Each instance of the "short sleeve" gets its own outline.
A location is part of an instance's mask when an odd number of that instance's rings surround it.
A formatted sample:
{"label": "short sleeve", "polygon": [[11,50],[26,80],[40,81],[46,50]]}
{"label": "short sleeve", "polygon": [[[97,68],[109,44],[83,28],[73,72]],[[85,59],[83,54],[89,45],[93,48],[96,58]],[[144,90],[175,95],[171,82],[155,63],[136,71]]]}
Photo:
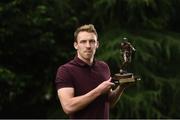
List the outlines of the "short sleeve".
{"label": "short sleeve", "polygon": [[62,66],[58,68],[55,81],[56,88],[57,90],[64,87],[73,87],[72,77],[69,72],[68,70],[69,69],[64,66]]}

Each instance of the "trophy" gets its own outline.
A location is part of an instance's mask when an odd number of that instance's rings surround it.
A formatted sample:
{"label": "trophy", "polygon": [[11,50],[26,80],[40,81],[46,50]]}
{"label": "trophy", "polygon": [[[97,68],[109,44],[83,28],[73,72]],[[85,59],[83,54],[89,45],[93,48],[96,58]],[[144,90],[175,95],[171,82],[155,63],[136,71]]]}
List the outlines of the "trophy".
{"label": "trophy", "polygon": [[136,49],[132,46],[130,42],[127,41],[127,38],[123,38],[124,42],[123,41],[120,45],[120,49],[123,60],[122,58],[122,64],[121,62],[119,73],[114,74],[114,76],[112,78],[112,83],[113,81],[116,85],[117,84],[132,83],[137,81],[140,80],[142,80],[138,77],[133,75],[135,74],[127,72],[127,67],[129,64],[130,62],[131,64],[132,57],[135,53]]}

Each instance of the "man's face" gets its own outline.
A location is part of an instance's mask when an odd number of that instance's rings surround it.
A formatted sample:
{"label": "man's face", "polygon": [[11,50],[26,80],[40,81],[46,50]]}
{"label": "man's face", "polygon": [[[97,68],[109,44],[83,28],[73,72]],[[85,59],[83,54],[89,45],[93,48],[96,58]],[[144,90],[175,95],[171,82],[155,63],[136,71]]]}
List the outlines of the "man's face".
{"label": "man's face", "polygon": [[77,37],[77,42],[74,42],[74,46],[77,51],[78,55],[79,58],[84,60],[89,61],[94,58],[95,53],[97,48],[98,48],[99,44],[97,40],[97,36],[94,33],[90,32],[82,31],[81,33],[80,31]]}

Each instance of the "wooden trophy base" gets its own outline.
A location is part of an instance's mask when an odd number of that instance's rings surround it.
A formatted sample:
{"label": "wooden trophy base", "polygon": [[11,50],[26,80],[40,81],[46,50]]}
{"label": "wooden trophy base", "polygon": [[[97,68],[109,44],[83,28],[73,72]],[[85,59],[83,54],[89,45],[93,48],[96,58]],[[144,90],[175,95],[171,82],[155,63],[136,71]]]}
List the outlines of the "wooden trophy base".
{"label": "wooden trophy base", "polygon": [[118,73],[114,75],[113,78],[112,77],[114,83],[117,84],[129,83],[136,82],[138,80],[139,80],[141,79],[136,77],[132,74],[134,73]]}

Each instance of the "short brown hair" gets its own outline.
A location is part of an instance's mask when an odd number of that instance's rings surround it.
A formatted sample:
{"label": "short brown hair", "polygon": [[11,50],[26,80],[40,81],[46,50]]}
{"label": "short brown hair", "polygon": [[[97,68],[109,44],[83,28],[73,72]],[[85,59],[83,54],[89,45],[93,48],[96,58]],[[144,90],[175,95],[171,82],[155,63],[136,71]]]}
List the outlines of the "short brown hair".
{"label": "short brown hair", "polygon": [[81,25],[83,26],[78,27],[74,33],[74,42],[77,42],[77,37],[79,33],[79,32],[83,31],[95,33],[95,34],[98,38],[98,35],[95,28],[93,24],[84,24],[86,25]]}

